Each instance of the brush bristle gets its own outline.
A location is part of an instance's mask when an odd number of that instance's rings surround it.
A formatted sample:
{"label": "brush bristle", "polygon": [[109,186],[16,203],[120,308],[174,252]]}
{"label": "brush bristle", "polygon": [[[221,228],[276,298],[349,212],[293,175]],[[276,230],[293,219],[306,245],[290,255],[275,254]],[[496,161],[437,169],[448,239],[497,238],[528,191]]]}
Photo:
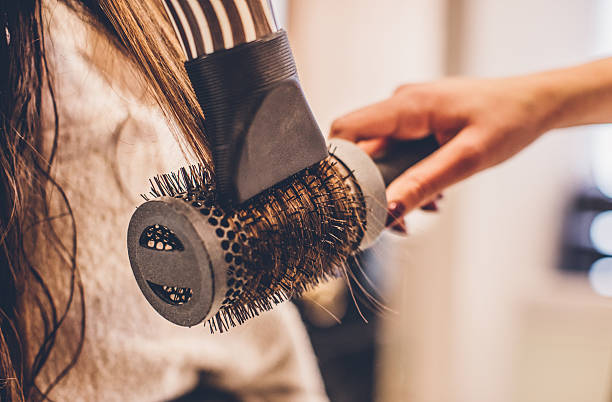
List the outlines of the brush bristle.
{"label": "brush bristle", "polygon": [[220,310],[208,321],[211,331],[224,331],[251,318],[283,301],[300,295],[325,280],[343,275],[342,268],[348,257],[355,253],[364,234],[366,214],[364,198],[352,174],[332,153],[328,158],[294,175],[231,211],[224,211],[215,200],[215,191],[211,172],[200,164],[181,169],[175,173],[159,175],[151,180],[150,196],[142,195],[145,199],[169,196],[183,199],[199,210],[213,227],[226,254],[228,290]]}

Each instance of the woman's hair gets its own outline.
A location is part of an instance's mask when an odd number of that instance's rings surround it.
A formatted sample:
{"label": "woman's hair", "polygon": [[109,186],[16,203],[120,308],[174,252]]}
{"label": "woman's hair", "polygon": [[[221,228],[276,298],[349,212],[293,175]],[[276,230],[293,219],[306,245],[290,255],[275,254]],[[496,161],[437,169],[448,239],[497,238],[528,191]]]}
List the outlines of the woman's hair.
{"label": "woman's hair", "polygon": [[[201,126],[202,113],[190,88],[182,65],[179,47],[160,0],[47,0],[0,0],[0,401],[43,400],[75,363],[84,341],[85,317],[83,293],[76,262],[77,239],[76,226],[69,201],[51,173],[51,169],[57,149],[60,123],[53,88],[53,77],[45,52],[46,19],[45,3],[63,2],[112,43],[125,55],[142,74],[152,95],[158,102],[175,131],[202,163],[210,165],[208,146]],[[69,313],[80,315],[79,340],[72,356],[67,357],[65,366],[53,374],[44,389],[38,386],[37,379],[49,357]],[[35,264],[32,257],[34,248],[39,249],[43,243],[59,256],[61,267],[52,267],[56,271],[60,269],[69,277],[68,297],[59,298],[59,290],[50,287],[45,279],[50,267]],[[50,196],[52,192],[60,195],[72,231],[69,244],[62,242],[54,230],[50,208]],[[54,137],[44,144],[42,130],[43,107],[53,113]],[[63,296],[67,289],[60,289]]]}

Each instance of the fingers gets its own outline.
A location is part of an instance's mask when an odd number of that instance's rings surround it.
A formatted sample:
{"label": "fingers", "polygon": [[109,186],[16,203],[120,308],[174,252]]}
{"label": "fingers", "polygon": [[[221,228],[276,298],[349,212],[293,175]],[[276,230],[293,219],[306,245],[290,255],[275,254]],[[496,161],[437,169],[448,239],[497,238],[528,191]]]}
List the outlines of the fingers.
{"label": "fingers", "polygon": [[416,96],[410,96],[405,93],[401,95],[395,95],[385,100],[363,108],[348,114],[334,121],[331,128],[330,137],[342,138],[355,142],[377,138],[391,138],[405,140],[421,138],[430,133],[430,125],[431,119],[429,106]]}
{"label": "fingers", "polygon": [[355,142],[372,138],[388,136],[392,134],[397,130],[399,118],[397,105],[392,97],[383,101],[368,106],[348,114],[334,121],[331,128],[330,137],[334,137],[346,139]]}
{"label": "fingers", "polygon": [[426,212],[436,212],[439,210],[438,205],[436,201],[431,201],[427,203],[426,203],[420,207],[420,209]]}
{"label": "fingers", "polygon": [[387,189],[387,198],[389,202],[389,211],[388,226],[393,225],[398,219],[403,217],[406,213],[433,198],[445,188],[471,175],[484,168],[483,163],[483,150],[478,141],[479,135],[476,128],[470,127],[465,129],[445,145],[428,157],[409,169],[391,183]]}
{"label": "fingers", "polygon": [[[395,219],[393,214],[390,213],[388,217],[387,227],[393,231],[397,234],[402,235],[408,235],[407,223],[405,219]],[[438,212],[438,204],[437,202],[443,198],[443,194],[437,194],[433,200],[429,201],[424,204],[420,206],[420,209],[426,212]],[[398,206],[392,204],[390,210],[391,211]]]}

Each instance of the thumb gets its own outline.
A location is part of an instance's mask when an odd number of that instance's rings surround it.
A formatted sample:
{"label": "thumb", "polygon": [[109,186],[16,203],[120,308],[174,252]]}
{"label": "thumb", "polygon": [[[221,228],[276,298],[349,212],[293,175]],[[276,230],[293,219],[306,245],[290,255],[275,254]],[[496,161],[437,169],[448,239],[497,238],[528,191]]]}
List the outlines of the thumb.
{"label": "thumb", "polygon": [[387,189],[387,198],[389,202],[389,214],[388,225],[392,223],[440,192],[445,188],[468,177],[484,168],[484,148],[478,140],[480,136],[478,129],[474,127],[467,127],[434,153],[407,170],[390,184]]}

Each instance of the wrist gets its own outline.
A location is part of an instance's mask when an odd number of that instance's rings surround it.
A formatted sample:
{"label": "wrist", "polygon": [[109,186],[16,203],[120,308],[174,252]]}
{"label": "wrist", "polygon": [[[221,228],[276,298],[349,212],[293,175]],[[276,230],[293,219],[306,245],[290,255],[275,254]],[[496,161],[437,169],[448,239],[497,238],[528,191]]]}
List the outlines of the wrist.
{"label": "wrist", "polygon": [[612,59],[607,59],[575,67],[536,74],[527,78],[533,82],[536,93],[535,97],[538,108],[542,110],[542,126],[544,130],[582,125],[612,122],[612,114],[609,106],[612,102]]}
{"label": "wrist", "polygon": [[567,105],[573,96],[574,90],[565,85],[562,75],[556,73],[542,73],[536,74],[526,77],[531,93],[532,102],[538,130],[542,133],[565,126],[567,119],[568,109]]}

